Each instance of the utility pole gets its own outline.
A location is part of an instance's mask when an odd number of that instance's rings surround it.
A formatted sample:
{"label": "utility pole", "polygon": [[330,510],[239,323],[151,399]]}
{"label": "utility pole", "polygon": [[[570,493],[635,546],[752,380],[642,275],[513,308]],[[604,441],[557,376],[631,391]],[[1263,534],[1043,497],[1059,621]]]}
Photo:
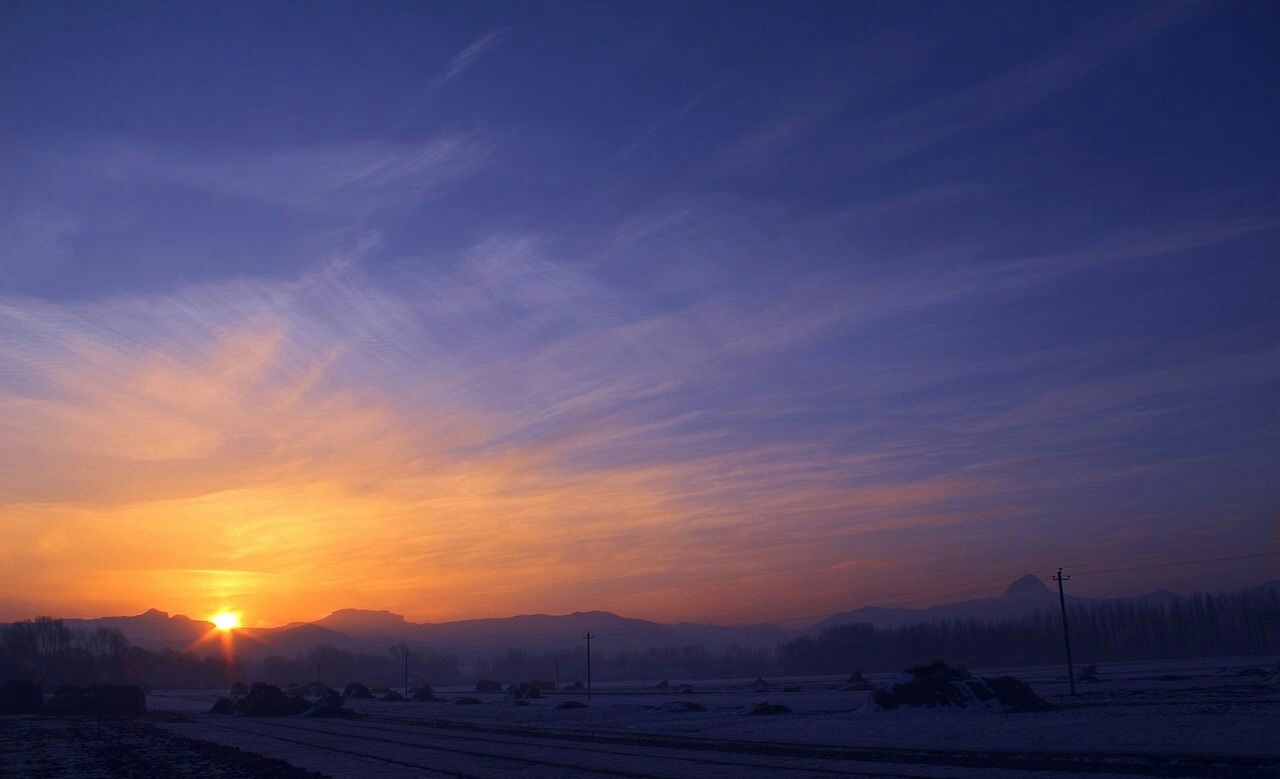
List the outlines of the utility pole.
{"label": "utility pole", "polygon": [[409,655],[409,646],[402,642],[399,646],[401,651],[403,662],[404,697],[407,701],[409,697],[408,669]]}
{"label": "utility pole", "polygon": [[1076,695],[1071,648],[1069,636],[1068,621],[1063,583],[1071,577],[1063,577],[1062,568],[1059,568],[1057,574],[1053,578],[1058,584],[1063,631],[1067,662],[1068,677],[1070,693],[1072,697]]}
{"label": "utility pole", "polygon": [[583,636],[587,643],[587,696],[589,702],[592,697],[591,653],[590,642],[595,637],[589,631]]}
{"label": "utility pole", "polygon": [[560,683],[559,660],[557,656],[554,661],[555,675],[555,681],[556,689],[559,690],[560,688]]}

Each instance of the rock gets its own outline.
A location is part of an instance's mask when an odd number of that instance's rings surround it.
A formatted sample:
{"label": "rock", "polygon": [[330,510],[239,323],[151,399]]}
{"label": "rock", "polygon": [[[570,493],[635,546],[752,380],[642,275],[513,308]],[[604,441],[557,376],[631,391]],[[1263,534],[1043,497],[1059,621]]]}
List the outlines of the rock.
{"label": "rock", "polygon": [[365,685],[358,682],[351,682],[345,688],[343,694],[343,699],[353,699],[366,700],[375,698],[373,694]]}
{"label": "rock", "polygon": [[75,686],[60,687],[54,696],[45,707],[46,713],[61,715],[125,716],[138,716],[146,713],[145,694],[140,686],[132,685],[101,685],[82,688]]}
{"label": "rock", "polygon": [[753,706],[750,712],[751,715],[773,715],[790,713],[791,709],[786,705],[763,702]]}
{"label": "rock", "polygon": [[248,694],[250,688],[243,681],[234,683],[230,689],[230,696],[241,697]]}
{"label": "rock", "polygon": [[0,714],[6,715],[29,714],[40,713],[43,707],[43,691],[41,685],[35,682],[17,679],[6,682],[0,689]]}
{"label": "rock", "polygon": [[588,704],[579,701],[570,700],[566,701],[562,701],[555,706],[556,709],[578,709],[587,708]]}
{"label": "rock", "polygon": [[499,693],[503,692],[503,688],[500,682],[489,680],[481,680],[476,683],[475,692],[480,693]]}
{"label": "rock", "polygon": [[975,677],[962,666],[950,666],[939,659],[930,663],[910,668],[893,683],[872,692],[868,706],[888,710],[904,707],[923,708],[947,707],[964,709],[971,708],[982,708],[1014,712],[1045,711],[1053,708],[1033,692],[1029,686],[1015,678],[1006,676],[983,679]]}

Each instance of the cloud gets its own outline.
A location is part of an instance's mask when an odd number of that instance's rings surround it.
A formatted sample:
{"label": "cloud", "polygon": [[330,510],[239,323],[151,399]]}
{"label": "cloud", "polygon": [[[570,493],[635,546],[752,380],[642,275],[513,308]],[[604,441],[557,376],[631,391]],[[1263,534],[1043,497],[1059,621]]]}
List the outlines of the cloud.
{"label": "cloud", "polygon": [[448,69],[440,78],[440,83],[452,80],[460,76],[490,52],[503,41],[511,29],[503,26],[489,31],[460,51],[451,59]]}
{"label": "cloud", "polygon": [[425,142],[405,143],[380,140],[262,151],[195,155],[180,150],[123,143],[110,144],[86,150],[80,164],[121,185],[141,181],[184,186],[317,213],[364,217],[383,210],[409,207],[437,190],[440,186],[475,171],[485,160],[489,147],[476,136],[444,135]]}

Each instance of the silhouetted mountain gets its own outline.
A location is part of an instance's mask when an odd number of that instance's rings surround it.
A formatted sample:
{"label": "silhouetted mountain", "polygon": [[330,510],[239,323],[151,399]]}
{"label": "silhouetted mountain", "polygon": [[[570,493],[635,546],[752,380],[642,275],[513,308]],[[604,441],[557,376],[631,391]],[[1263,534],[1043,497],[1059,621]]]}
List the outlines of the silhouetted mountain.
{"label": "silhouetted mountain", "polygon": [[246,657],[259,657],[269,655],[292,657],[306,652],[316,646],[327,645],[350,650],[365,650],[374,649],[379,652],[385,651],[386,646],[381,642],[371,648],[368,641],[312,623],[303,623],[279,628],[245,628],[234,630],[235,651]]}
{"label": "silhouetted mountain", "polygon": [[[880,628],[890,628],[922,623],[961,620],[1002,621],[1027,619],[1037,612],[1058,608],[1058,595],[1036,576],[1027,574],[1014,581],[1001,596],[973,600],[921,609],[866,607],[827,618],[813,627],[817,630],[839,624],[865,623]],[[1089,600],[1069,597],[1070,601],[1081,602]]]}
{"label": "silhouetted mountain", "polygon": [[369,636],[402,637],[412,634],[419,626],[406,622],[404,616],[387,611],[376,611],[357,609],[340,609],[313,623],[339,632],[352,635]]}
{"label": "silhouetted mountain", "polygon": [[119,628],[128,638],[132,644],[148,649],[161,649],[166,648],[181,649],[189,646],[214,629],[212,623],[179,615],[170,616],[167,612],[151,609],[142,614],[131,616],[113,616],[86,620],[76,619],[63,620],[68,627]]}
{"label": "silhouetted mountain", "polygon": [[[536,647],[540,652],[579,647],[584,633],[592,631],[611,652],[642,651],[698,644],[713,652],[735,645],[745,649],[769,649],[802,633],[814,634],[834,625],[865,623],[881,629],[943,621],[968,620],[999,622],[1026,620],[1038,612],[1058,612],[1058,592],[1030,573],[1012,582],[1001,595],[920,609],[867,607],[831,616],[802,631],[769,624],[738,626],[690,623],[667,625],[647,620],[633,619],[602,611],[575,612],[567,615],[540,614],[420,624],[388,611],[340,609],[313,623],[301,622],[273,628],[243,628],[235,631],[236,652],[250,658],[274,654],[289,658],[323,644],[354,651],[382,654],[393,644],[402,641],[440,653],[452,653],[464,658],[485,657],[504,650]],[[210,650],[219,644],[207,640],[213,630],[211,623],[153,610],[137,616],[65,621],[69,625],[119,627],[132,643],[150,649],[193,647],[202,637]],[[1138,598],[1117,599],[1162,606],[1179,597],[1164,589]],[[1068,604],[1085,605],[1104,601],[1067,595]],[[1256,590],[1280,590],[1280,580],[1261,584]]]}

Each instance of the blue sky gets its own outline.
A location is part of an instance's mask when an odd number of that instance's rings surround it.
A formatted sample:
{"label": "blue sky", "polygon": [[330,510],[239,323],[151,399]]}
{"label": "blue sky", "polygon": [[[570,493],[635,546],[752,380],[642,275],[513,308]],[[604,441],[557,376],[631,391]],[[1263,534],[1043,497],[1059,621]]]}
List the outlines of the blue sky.
{"label": "blue sky", "polygon": [[[400,3],[91,4],[7,2],[0,11],[0,421],[0,525],[16,543],[0,556],[0,572],[47,570],[0,599],[2,611],[246,608],[252,621],[312,617],[324,598],[426,618],[605,608],[645,617],[732,619],[745,595],[780,612],[822,600],[854,606],[924,587],[1057,566],[1278,541],[1280,131],[1280,15],[1267,3],[414,4]],[[1079,583],[1089,593],[1246,586],[1276,575],[1272,557],[1095,577]],[[104,543],[117,563],[82,571],[73,563]],[[280,586],[290,573],[313,577],[310,596]],[[355,559],[351,574],[333,573],[334,559]]]}

